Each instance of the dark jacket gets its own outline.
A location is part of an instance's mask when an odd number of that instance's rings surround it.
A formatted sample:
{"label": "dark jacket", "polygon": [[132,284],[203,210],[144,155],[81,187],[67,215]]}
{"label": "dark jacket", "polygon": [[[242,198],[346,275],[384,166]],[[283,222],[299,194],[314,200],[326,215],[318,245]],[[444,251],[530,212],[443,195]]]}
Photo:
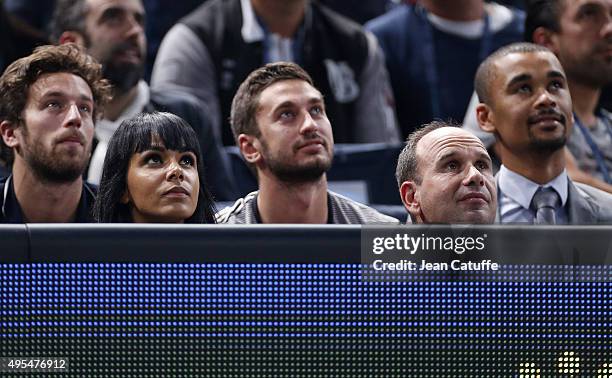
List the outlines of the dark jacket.
{"label": "dark jacket", "polygon": [[[25,223],[21,207],[17,200],[14,190],[12,176],[0,179],[0,224],[5,223]],[[91,214],[97,191],[97,187],[84,182],[80,200],[77,209],[76,218],[73,223],[96,223]]]}
{"label": "dark jacket", "polygon": [[[332,123],[335,143],[345,143],[353,141],[354,110],[355,100],[341,103],[334,97],[325,61],[346,62],[357,80],[360,76],[368,57],[368,43],[366,35],[359,25],[315,2],[310,3],[304,22],[300,31],[303,43],[297,54],[297,61],[313,78],[315,85],[325,97],[327,114]],[[199,37],[208,50],[215,65],[223,126],[223,144],[234,145],[234,140],[228,121],[233,97],[239,86],[251,71],[261,66],[264,61],[264,47],[262,42],[246,43],[241,37],[242,15],[240,0],[209,0],[181,21]]]}

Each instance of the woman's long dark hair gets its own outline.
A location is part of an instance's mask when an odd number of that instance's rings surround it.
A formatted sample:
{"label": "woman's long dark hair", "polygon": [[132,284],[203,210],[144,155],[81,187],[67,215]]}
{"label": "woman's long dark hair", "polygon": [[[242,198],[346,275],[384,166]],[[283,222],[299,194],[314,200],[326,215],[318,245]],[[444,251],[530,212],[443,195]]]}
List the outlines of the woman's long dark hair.
{"label": "woman's long dark hair", "polygon": [[151,148],[154,137],[160,139],[164,144],[166,149],[182,152],[188,151],[195,154],[197,161],[197,168],[200,184],[197,205],[194,214],[184,223],[215,223],[215,211],[213,199],[205,184],[204,171],[200,147],[196,133],[188,123],[174,114],[162,112],[144,113],[123,121],[113,135],[109,143],[104,162],[102,176],[96,201],[93,210],[93,216],[100,223],[128,223],[133,222],[129,206],[120,202],[121,198],[127,187],[127,176],[130,160],[135,153],[140,153]]}

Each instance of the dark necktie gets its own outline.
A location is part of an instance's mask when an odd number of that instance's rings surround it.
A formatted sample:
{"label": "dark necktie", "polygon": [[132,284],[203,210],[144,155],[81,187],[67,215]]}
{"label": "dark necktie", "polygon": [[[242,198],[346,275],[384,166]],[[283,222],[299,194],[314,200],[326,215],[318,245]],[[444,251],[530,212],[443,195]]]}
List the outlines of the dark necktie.
{"label": "dark necktie", "polygon": [[536,215],[534,220],[534,224],[556,224],[556,218],[555,213],[556,209],[562,201],[556,191],[552,188],[544,188],[540,187],[534,195],[531,204],[531,208],[535,211]]}

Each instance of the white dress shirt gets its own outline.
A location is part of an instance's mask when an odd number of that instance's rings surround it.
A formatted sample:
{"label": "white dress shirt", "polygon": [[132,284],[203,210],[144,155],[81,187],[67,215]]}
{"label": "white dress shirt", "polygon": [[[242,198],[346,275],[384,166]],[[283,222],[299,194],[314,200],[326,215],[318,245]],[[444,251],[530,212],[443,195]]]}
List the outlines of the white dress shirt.
{"label": "white dress shirt", "polygon": [[535,213],[530,207],[533,196],[540,187],[546,188],[551,186],[557,193],[561,200],[561,207],[556,209],[556,224],[568,224],[568,215],[565,206],[568,199],[568,190],[569,180],[565,168],[562,173],[546,184],[540,185],[528,179],[523,176],[508,169],[503,164],[497,176],[498,194],[498,200],[500,223],[534,223]]}

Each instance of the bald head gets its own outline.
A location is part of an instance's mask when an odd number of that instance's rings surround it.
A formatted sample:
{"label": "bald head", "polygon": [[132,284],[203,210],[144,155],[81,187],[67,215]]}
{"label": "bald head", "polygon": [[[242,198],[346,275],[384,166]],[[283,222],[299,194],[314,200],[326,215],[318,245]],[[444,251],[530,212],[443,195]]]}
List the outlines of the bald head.
{"label": "bald head", "polygon": [[436,149],[438,146],[442,146],[448,143],[457,143],[457,146],[461,148],[473,148],[487,150],[480,139],[470,132],[459,127],[453,126],[448,126],[435,129],[423,136],[417,146],[417,157],[424,157],[429,152]]}
{"label": "bald head", "polygon": [[[440,122],[435,122],[416,131],[410,136],[406,147],[400,156],[397,173],[399,185],[402,201],[415,223],[491,223],[495,220],[496,206],[496,199],[491,160],[482,142],[471,133],[458,127]],[[413,171],[402,172],[401,167],[414,167]]]}

